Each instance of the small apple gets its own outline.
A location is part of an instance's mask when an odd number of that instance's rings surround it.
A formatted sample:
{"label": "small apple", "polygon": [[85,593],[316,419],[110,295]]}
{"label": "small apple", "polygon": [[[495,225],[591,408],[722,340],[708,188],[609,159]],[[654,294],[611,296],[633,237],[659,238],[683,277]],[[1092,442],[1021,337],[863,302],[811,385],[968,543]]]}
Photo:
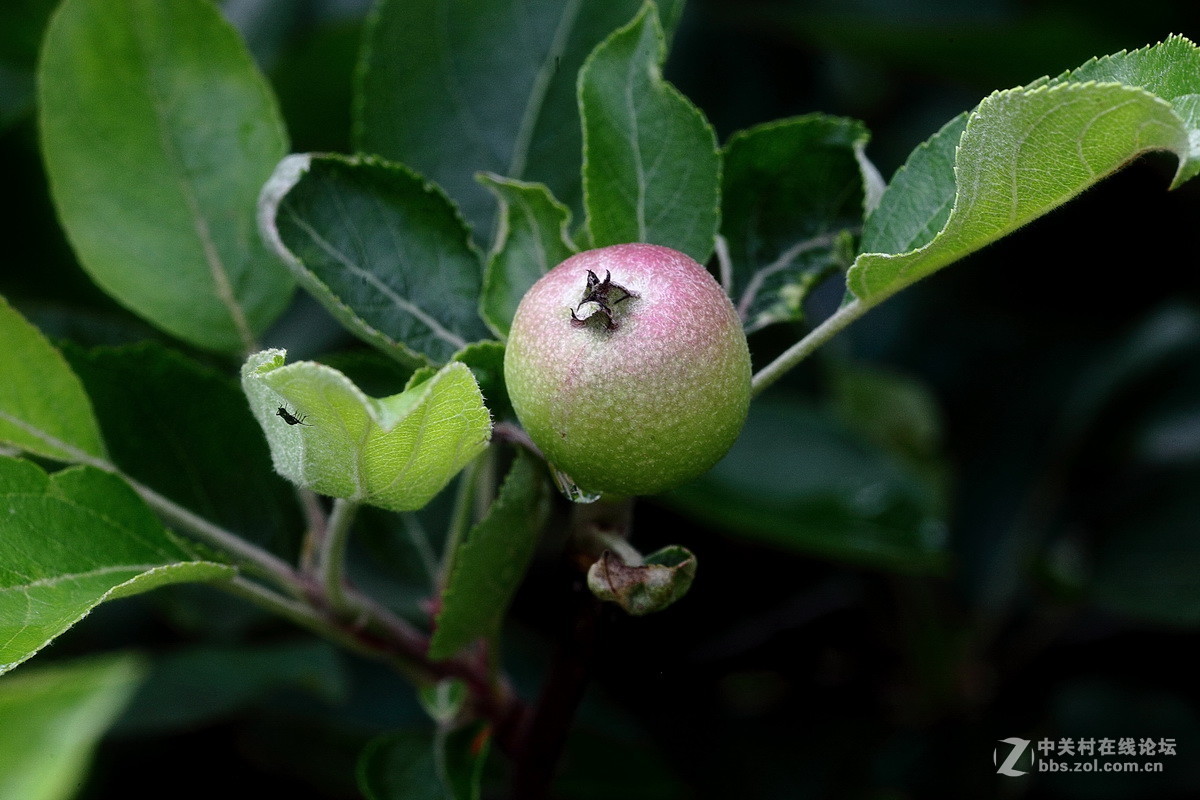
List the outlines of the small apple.
{"label": "small apple", "polygon": [[749,352],[740,320],[726,293],[702,266],[681,252],[650,244],[623,244],[577,253],[548,272],[531,287],[520,303],[510,330],[504,367],[508,391],[519,420],[550,462],[586,492],[623,495],[654,494],[674,487],[705,472],[727,452],[743,427],[749,405],[751,369]]}

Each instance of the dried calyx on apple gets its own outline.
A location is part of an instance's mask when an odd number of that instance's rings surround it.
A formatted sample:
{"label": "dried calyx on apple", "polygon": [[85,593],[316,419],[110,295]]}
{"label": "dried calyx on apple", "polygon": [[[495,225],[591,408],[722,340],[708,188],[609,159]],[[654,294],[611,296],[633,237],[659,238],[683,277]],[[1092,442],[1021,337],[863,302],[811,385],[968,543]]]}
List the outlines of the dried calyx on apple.
{"label": "dried calyx on apple", "polygon": [[508,391],[520,422],[549,461],[585,492],[624,495],[652,494],[670,489],[705,472],[729,450],[744,423],[750,398],[751,361],[741,322],[726,293],[702,266],[679,251],[649,244],[625,244],[578,253],[551,270],[532,286],[520,303],[510,331],[504,369]]}

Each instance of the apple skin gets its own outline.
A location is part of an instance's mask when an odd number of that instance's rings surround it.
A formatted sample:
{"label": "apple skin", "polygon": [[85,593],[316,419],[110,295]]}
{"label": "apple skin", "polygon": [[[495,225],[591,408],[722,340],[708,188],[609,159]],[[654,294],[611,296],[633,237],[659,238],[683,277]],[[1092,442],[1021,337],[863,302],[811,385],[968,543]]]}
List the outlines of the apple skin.
{"label": "apple skin", "polygon": [[[701,265],[677,250],[649,244],[622,244],[578,253],[548,272],[532,286],[520,302],[510,330],[504,365],[508,393],[521,424],[549,461],[588,493],[619,495],[653,494],[675,487],[707,471],[729,450],[744,424],[750,399],[751,360],[739,317],[723,289]],[[612,283],[634,295],[612,305],[614,327],[610,330],[599,312],[581,323],[572,318],[587,289],[589,270],[601,280],[610,273]]]}

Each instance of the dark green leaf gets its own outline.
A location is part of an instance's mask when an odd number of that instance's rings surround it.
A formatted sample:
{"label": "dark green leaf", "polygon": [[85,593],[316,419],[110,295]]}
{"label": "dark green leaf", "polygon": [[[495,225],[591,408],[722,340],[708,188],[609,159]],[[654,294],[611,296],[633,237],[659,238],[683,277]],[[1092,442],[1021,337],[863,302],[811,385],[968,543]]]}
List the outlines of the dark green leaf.
{"label": "dark green leaf", "polygon": [[905,572],[937,572],[945,566],[945,526],[940,516],[941,498],[937,488],[903,467],[898,461],[827,417],[797,403],[765,398],[753,404],[745,429],[729,454],[701,479],[665,496],[668,501],[700,519],[719,524],[740,536],[798,551]]}
{"label": "dark green leaf", "polygon": [[500,221],[495,247],[488,260],[480,303],[480,314],[498,335],[506,337],[518,304],[528,289],[544,274],[574,253],[576,249],[569,235],[570,211],[556,200],[544,185],[527,183],[489,174],[479,176],[480,182],[494,193],[500,207]]}
{"label": "dark green leaf", "polygon": [[273,692],[296,688],[332,704],[342,700],[347,692],[346,680],[335,651],[328,642],[303,641],[252,647],[201,647],[183,650],[158,658],[135,694],[118,727],[120,733],[143,735],[195,727],[221,718]]}
{"label": "dark green leaf", "polygon": [[494,419],[502,418],[513,414],[503,374],[505,347],[500,341],[486,341],[470,345],[454,355],[453,360],[464,363],[470,368],[484,396],[486,404]]}
{"label": "dark green leaf", "polygon": [[88,397],[78,378],[60,354],[41,333],[0,298],[0,339],[3,343],[3,353],[0,357],[0,441],[39,455],[66,461],[75,461],[88,456],[102,458],[105,454],[104,444]]}
{"label": "dark green leaf", "polygon": [[28,667],[0,682],[0,743],[0,797],[16,800],[67,800],[75,795],[86,774],[94,746],[120,712],[140,680],[143,670],[139,661],[128,655],[110,655],[48,667]]}
{"label": "dark green leaf", "polygon": [[[356,149],[406,163],[443,187],[458,204],[480,240],[491,237],[494,203],[472,177],[480,170],[546,184],[571,207],[579,207],[580,129],[575,90],[577,72],[594,45],[636,13],[639,0],[454,0],[382,0],[370,22],[361,59],[355,107]],[[663,4],[669,29],[676,23],[684,1],[672,0]]]}
{"label": "dark green leaf", "polygon": [[211,3],[204,0],[66,0],[50,23],[39,69],[39,105],[43,152],[57,210],[82,266],[107,293],[160,328],[204,348],[242,353],[287,304],[294,281],[265,251],[253,226],[257,193],[288,146],[273,94],[237,35]]}
{"label": "dark green leaf", "polygon": [[453,568],[442,601],[429,651],[430,658],[447,658],[478,639],[495,636],[532,556],[549,508],[549,494],[544,476],[532,457],[520,451],[486,518],[472,529],[452,557]]}
{"label": "dark green leaf", "polygon": [[260,203],[260,222],[264,238],[295,273],[301,284],[354,334],[410,366],[445,362],[468,343],[487,337],[477,312],[482,276],[482,262],[455,207],[441,191],[405,167],[370,158],[298,155],[284,159],[264,190]]}
{"label": "dark green leaf", "polygon": [[[589,719],[583,720],[570,731],[560,773],[554,783],[554,796],[567,800],[684,800],[695,797],[695,792],[678,776],[654,742],[631,726],[610,708],[601,708]],[[580,714],[587,715],[589,710],[585,707]]]}
{"label": "dark green leaf", "polygon": [[196,560],[173,539],[136,494],[119,477],[90,467],[74,467],[49,476],[30,463],[0,456],[0,562],[0,674],[27,659],[90,612],[99,603],[176,582],[212,580],[232,575],[232,567]]}
{"label": "dark green leaf", "polygon": [[894,175],[878,205],[866,220],[861,245],[864,252],[898,253],[916,250],[929,243],[945,225],[953,207],[955,186],[954,180],[955,154],[969,117],[966,112],[950,120],[934,135],[914,149],[903,166]]}
{"label": "dark green leaf", "polygon": [[[302,529],[292,488],[273,473],[269,452],[238,383],[158,344],[145,343],[121,347],[84,350],[68,346],[65,352],[97,408],[114,463],[126,474],[205,518],[283,554],[296,555],[295,532]],[[237,469],[230,465],[231,442],[237,447]]]}
{"label": "dark green leaf", "polygon": [[711,255],[719,223],[720,159],[714,132],[700,110],[660,75],[666,53],[665,40],[654,5],[648,1],[630,23],[612,34],[592,52],[580,72],[579,93],[584,145],[584,198],[590,242],[595,247],[628,242],[643,242],[672,247],[703,263]]}
{"label": "dark green leaf", "polygon": [[53,0],[11,0],[6,4],[4,25],[0,25],[0,131],[21,118],[33,108],[37,54],[45,26],[56,4]]}
{"label": "dark green leaf", "polygon": [[483,765],[486,759],[489,744],[485,726],[475,725],[450,733],[439,731],[408,731],[389,734],[371,742],[363,752],[358,765],[358,787],[369,800],[479,800]]}
{"label": "dark green leaf", "polygon": [[1197,626],[1200,622],[1200,576],[1195,565],[1200,562],[1200,540],[1194,534],[1194,523],[1200,516],[1200,501],[1194,491],[1200,472],[1194,468],[1158,479],[1156,486],[1142,498],[1136,514],[1126,513],[1110,521],[1092,559],[1090,580],[1086,582],[1088,592],[1099,605],[1137,619],[1163,624]]}
{"label": "dark green leaf", "polygon": [[842,266],[835,246],[841,232],[859,233],[869,186],[875,177],[861,155],[869,136],[861,122],[819,114],[774,122],[736,133],[725,147],[722,198],[722,233],[728,242],[733,271],[730,292],[749,333],[774,322],[801,320],[803,298],[818,278]]}
{"label": "dark green leaf", "polygon": [[938,508],[945,509],[949,482],[947,467],[942,454],[942,430],[941,415],[935,400],[923,384],[905,375],[854,365],[838,365],[832,376],[831,406],[835,414],[847,428],[890,455],[914,474],[922,477],[939,497]]}

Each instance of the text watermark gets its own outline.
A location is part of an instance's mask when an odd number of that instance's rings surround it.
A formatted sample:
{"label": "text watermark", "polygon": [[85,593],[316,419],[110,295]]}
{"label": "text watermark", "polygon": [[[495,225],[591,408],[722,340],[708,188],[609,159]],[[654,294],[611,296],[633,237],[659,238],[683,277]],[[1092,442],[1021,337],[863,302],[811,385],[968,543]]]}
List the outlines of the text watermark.
{"label": "text watermark", "polygon": [[1134,737],[1078,737],[1044,738],[1037,741],[1015,737],[1000,740],[992,755],[998,774],[1015,777],[1034,772],[1101,772],[1156,773],[1164,771],[1164,761],[1157,757],[1168,757],[1177,755],[1176,739],[1172,738]]}

